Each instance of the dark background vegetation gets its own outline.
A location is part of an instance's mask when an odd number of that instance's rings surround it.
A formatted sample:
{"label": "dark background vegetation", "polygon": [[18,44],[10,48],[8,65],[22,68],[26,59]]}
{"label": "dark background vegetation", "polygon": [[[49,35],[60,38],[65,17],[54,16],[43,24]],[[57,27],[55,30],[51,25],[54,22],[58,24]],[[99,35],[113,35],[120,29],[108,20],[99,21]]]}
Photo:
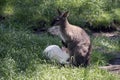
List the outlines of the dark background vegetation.
{"label": "dark background vegetation", "polygon": [[[92,30],[103,30],[103,31],[107,29],[109,32],[109,28],[111,30],[117,30],[120,24],[120,4],[119,6],[120,0],[72,0],[74,1],[70,0],[0,0],[0,15],[6,17],[6,21],[10,21],[6,23],[9,25],[16,25],[15,26],[13,26],[17,28],[21,28],[19,25],[27,25],[23,27],[25,28],[29,28],[34,25],[38,26],[40,25],[39,22],[41,21],[45,21],[49,27],[51,21],[56,14],[57,16],[57,11],[55,10],[59,9],[65,11],[69,11],[70,13],[69,21],[73,24],[79,25],[79,26],[83,27],[87,27]],[[19,24],[17,25],[14,24]]]}

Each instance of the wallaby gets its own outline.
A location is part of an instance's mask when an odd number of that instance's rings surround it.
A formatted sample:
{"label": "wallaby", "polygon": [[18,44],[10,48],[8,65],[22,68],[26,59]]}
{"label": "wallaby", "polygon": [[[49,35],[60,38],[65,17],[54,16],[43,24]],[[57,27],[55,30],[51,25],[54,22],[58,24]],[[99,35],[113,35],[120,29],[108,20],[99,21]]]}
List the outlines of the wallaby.
{"label": "wallaby", "polygon": [[81,28],[77,26],[73,25],[69,23],[67,17],[68,17],[68,13],[70,12],[66,11],[68,12],[61,12],[59,9],[58,12],[59,15],[53,19],[52,24],[50,25],[54,26],[50,28],[49,27],[48,32],[52,34],[56,31],[54,30],[57,30],[57,35],[59,35],[62,40],[62,42],[65,46],[66,47],[67,47],[69,51],[70,59],[69,59],[72,65],[76,66],[80,66],[87,67],[89,65],[90,61],[91,48],[91,44],[90,39],[87,33]]}

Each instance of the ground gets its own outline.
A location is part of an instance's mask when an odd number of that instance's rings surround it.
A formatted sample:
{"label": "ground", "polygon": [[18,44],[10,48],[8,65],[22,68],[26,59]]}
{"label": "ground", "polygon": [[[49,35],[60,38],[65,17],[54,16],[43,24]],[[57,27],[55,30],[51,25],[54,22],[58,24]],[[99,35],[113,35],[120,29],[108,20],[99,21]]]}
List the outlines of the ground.
{"label": "ground", "polygon": [[[45,30],[43,33],[38,33],[32,32],[27,29],[28,30],[19,30],[15,28],[9,27],[11,28],[6,28],[5,26],[1,25],[0,28],[0,53],[0,79],[3,80],[9,80],[7,79],[16,80],[21,80],[25,79],[26,80],[57,80],[80,80],[78,79],[85,80],[119,80],[120,78],[120,76],[117,74],[112,74],[111,72],[104,70],[98,68],[100,68],[110,64],[109,61],[114,60],[115,56],[114,57],[115,52],[116,54],[119,53],[120,49],[119,45],[120,39],[120,37],[117,35],[117,37],[113,36],[108,36],[110,37],[104,36],[107,33],[95,33],[90,35],[91,40],[93,45],[93,49],[91,57],[91,64],[88,68],[84,68],[80,67],[79,68],[66,66],[64,67],[59,66],[61,65],[56,64],[44,59],[43,55],[42,57],[42,52],[48,45],[55,44],[61,46],[62,46],[61,41],[58,37],[54,37],[47,34],[46,34]],[[117,34],[120,32],[115,32],[115,34]],[[112,61],[115,62],[117,61]],[[115,71],[116,72],[119,70]]]}
{"label": "ground", "polygon": [[[116,51],[118,52],[114,52],[108,53],[114,55],[115,57],[113,59],[109,60],[109,65],[105,66],[102,66],[99,68],[107,70],[113,73],[120,74],[120,51]],[[108,38],[109,39],[120,39],[120,31],[115,31],[117,32],[105,33],[93,33],[93,36],[96,37],[104,36]],[[104,53],[104,49],[101,50],[102,51],[103,50]],[[119,47],[120,47],[120,46],[119,45]]]}

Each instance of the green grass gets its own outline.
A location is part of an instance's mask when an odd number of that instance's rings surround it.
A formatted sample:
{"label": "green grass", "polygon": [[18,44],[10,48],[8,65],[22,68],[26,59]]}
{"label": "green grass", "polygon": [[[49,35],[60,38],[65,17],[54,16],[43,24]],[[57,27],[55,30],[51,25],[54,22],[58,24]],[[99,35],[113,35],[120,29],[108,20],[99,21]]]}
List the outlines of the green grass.
{"label": "green grass", "polygon": [[119,0],[66,0],[0,0],[0,15],[4,16],[7,18],[5,20],[0,22],[0,80],[119,80],[120,76],[119,75],[110,73],[104,70],[99,69],[98,67],[100,66],[107,65],[109,60],[114,57],[114,56],[109,53],[119,52],[120,48],[119,46],[120,44],[120,39],[118,38],[114,39],[110,39],[105,37],[98,36],[100,37],[95,37],[91,36],[92,43],[93,45],[93,49],[91,57],[91,65],[87,68],[80,68],[65,66],[66,67],[61,67],[60,65],[45,59],[42,54],[43,50],[49,45],[55,44],[60,46],[62,45],[60,39],[56,37],[52,37],[48,35],[45,33],[40,35],[34,34],[29,30],[27,29],[31,29],[31,26],[39,26],[41,25],[36,23],[42,20],[46,21],[48,26],[49,26],[51,21],[53,18],[53,16],[57,15],[56,9],[58,8],[62,10],[69,10],[70,14],[69,19],[70,23],[77,25],[84,26],[86,21],[89,21],[93,23],[95,28],[98,24],[107,25],[114,19],[120,22],[120,9]]}
{"label": "green grass", "polygon": [[[3,28],[3,29],[0,27],[0,70],[0,80],[119,80],[120,78],[118,75],[110,73],[104,70],[101,70],[97,67],[100,66],[108,64],[108,60],[112,58],[111,56],[106,56],[104,53],[115,51],[119,51],[119,39],[114,40],[110,40],[104,37],[99,37],[97,38],[91,37],[93,44],[93,48],[94,48],[92,53],[91,66],[90,66],[87,68],[82,68],[70,67],[68,66],[62,67],[59,65],[55,63],[44,59],[44,58],[42,55],[42,53],[46,46],[53,44],[55,44],[61,46],[61,43],[59,38],[50,36],[45,33],[40,35],[34,34],[31,32],[27,30],[17,30],[13,28]],[[102,47],[105,49],[103,52],[97,49],[97,48]]]}
{"label": "green grass", "polygon": [[110,38],[103,36],[101,36],[97,37],[91,37],[91,39],[93,46],[92,59],[93,65],[95,61],[95,65],[97,61],[97,64],[102,65],[107,65],[109,60],[115,57],[114,55],[118,53],[119,53],[120,49],[119,44],[120,46],[120,39],[118,38],[112,38],[114,39]]}

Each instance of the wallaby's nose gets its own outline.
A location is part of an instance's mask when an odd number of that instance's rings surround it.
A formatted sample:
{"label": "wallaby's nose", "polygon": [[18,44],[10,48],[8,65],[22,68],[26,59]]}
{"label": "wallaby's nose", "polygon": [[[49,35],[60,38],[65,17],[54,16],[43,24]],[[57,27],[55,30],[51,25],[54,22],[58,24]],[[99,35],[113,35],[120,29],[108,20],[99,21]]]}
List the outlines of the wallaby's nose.
{"label": "wallaby's nose", "polygon": [[47,30],[47,34],[51,36],[53,36],[51,33],[51,31],[49,27]]}
{"label": "wallaby's nose", "polygon": [[50,33],[50,31],[48,27],[47,32],[49,35]]}

